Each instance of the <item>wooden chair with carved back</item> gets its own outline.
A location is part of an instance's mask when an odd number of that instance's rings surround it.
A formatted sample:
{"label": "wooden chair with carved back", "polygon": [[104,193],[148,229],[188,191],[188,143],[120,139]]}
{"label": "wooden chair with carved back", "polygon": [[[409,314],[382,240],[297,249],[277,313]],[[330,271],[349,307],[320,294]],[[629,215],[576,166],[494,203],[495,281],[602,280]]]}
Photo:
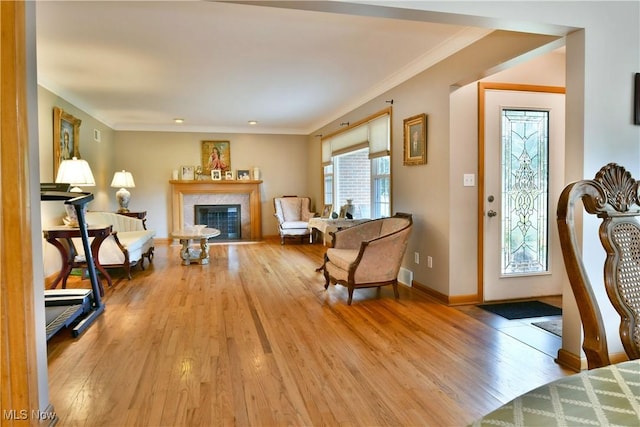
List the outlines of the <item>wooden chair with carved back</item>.
{"label": "wooden chair with carved back", "polygon": [[[583,348],[586,354],[589,370],[610,364],[605,328],[596,297],[596,289],[603,281],[608,297],[621,318],[619,330],[624,349],[629,359],[640,359],[640,222],[640,199],[638,183],[625,168],[614,163],[610,163],[600,169],[593,180],[582,180],[569,184],[560,195],[557,211],[557,221],[564,261],[573,293],[576,299],[584,331]],[[584,211],[603,219],[599,229],[599,236],[606,253],[603,280],[590,281],[584,263],[575,224],[577,206],[581,200]]]}

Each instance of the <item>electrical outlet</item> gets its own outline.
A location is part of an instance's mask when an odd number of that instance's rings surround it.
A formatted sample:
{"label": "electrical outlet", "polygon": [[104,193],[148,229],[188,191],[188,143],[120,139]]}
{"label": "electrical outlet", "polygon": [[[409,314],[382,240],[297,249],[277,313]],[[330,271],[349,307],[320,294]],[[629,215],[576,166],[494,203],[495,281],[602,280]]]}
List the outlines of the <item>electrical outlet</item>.
{"label": "electrical outlet", "polygon": [[463,186],[467,187],[471,187],[475,186],[475,175],[473,174],[464,174],[463,179]]}
{"label": "electrical outlet", "polygon": [[427,264],[428,268],[432,268],[433,266],[433,260],[431,256],[428,256],[427,259]]}
{"label": "electrical outlet", "polygon": [[414,252],[414,262],[415,264],[419,264],[419,254],[418,252]]}

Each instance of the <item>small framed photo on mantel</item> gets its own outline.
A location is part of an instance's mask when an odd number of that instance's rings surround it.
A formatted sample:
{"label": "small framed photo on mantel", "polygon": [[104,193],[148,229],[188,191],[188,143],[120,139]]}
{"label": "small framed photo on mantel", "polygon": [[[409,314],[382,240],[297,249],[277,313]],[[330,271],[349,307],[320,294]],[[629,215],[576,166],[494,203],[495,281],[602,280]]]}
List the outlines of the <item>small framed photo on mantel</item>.
{"label": "small framed photo on mantel", "polygon": [[241,169],[237,170],[237,179],[240,180],[250,180],[250,174],[249,170],[246,170]]}
{"label": "small framed photo on mantel", "polygon": [[195,167],[193,166],[182,166],[180,170],[180,179],[183,180],[194,180],[195,178]]}
{"label": "small framed photo on mantel", "polygon": [[214,180],[221,180],[222,178],[222,171],[219,169],[215,169],[211,170],[211,179]]}

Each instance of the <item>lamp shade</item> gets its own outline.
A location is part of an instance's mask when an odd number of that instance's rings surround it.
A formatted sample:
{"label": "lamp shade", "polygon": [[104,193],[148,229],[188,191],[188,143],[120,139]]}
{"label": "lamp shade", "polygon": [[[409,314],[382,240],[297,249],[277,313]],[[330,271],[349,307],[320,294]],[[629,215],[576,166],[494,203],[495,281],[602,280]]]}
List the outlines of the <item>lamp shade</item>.
{"label": "lamp shade", "polygon": [[124,170],[115,173],[110,187],[123,188],[131,188],[135,187],[134,179],[131,173]]}
{"label": "lamp shade", "polygon": [[[55,181],[57,183],[64,183],[69,184],[73,187],[70,192],[81,192],[80,186],[96,186],[95,181],[90,167],[87,161],[74,157],[69,160],[64,160],[60,163]],[[74,206],[65,204],[65,209],[67,213],[67,217],[63,219],[64,223],[69,226],[78,227],[78,217]],[[82,209],[87,209],[85,204]]]}
{"label": "lamp shade", "polygon": [[[96,186],[95,181],[90,167],[87,161],[74,157],[69,160],[64,160],[60,163],[55,182],[58,183],[67,183],[74,187],[85,186]],[[76,191],[82,191],[73,189]]]}

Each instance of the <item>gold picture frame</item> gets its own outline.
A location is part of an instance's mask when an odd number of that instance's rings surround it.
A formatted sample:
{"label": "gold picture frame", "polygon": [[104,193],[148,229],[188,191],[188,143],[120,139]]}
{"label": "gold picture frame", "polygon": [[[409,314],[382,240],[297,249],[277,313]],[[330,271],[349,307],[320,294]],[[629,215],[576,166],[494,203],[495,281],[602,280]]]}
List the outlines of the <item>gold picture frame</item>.
{"label": "gold picture frame", "polygon": [[209,175],[212,170],[218,169],[224,172],[231,170],[230,141],[202,141],[201,147],[202,171],[203,175]]}
{"label": "gold picture frame", "polygon": [[427,115],[423,113],[408,118],[404,120],[404,165],[417,165],[426,164],[427,160]]}
{"label": "gold picture frame", "polygon": [[330,218],[332,213],[332,209],[333,205],[331,204],[325,204],[322,211],[321,218]]}
{"label": "gold picture frame", "polygon": [[74,157],[81,158],[79,148],[79,131],[81,120],[76,118],[59,107],[53,107],[53,181],[56,178],[59,166],[62,160],[67,160]]}

